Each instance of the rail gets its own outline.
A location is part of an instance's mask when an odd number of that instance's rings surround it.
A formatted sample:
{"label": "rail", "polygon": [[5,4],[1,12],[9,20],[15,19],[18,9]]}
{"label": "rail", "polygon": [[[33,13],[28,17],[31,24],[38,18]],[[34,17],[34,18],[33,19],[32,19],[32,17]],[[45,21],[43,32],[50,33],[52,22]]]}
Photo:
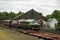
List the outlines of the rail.
{"label": "rail", "polygon": [[57,35],[52,35],[43,33],[39,33],[35,31],[31,31],[25,30],[22,30],[18,31],[23,33],[26,34],[33,36],[40,38],[43,38],[45,40],[60,40],[60,37],[56,36]]}

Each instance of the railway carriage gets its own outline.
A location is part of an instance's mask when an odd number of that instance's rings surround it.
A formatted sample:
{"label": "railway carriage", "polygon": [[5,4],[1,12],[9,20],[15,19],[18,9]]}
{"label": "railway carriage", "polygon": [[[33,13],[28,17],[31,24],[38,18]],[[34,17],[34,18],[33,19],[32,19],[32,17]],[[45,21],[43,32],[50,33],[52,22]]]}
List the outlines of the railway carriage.
{"label": "railway carriage", "polygon": [[18,26],[22,29],[26,29],[35,30],[39,30],[40,26],[40,24],[38,24],[38,21],[34,21],[33,19],[26,19],[28,20],[23,20],[21,21],[20,19],[20,26]]}

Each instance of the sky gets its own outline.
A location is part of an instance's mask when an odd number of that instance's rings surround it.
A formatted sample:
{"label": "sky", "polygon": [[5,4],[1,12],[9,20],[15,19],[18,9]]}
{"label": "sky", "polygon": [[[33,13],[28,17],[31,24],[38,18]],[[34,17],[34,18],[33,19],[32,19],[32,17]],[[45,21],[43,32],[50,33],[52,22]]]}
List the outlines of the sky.
{"label": "sky", "polygon": [[0,0],[0,12],[7,11],[8,12],[12,11],[16,13],[20,11],[25,12],[26,12],[32,9],[37,10],[35,11],[40,12],[44,15],[43,16],[49,15],[47,14],[52,14],[54,10],[60,10],[60,0]]}

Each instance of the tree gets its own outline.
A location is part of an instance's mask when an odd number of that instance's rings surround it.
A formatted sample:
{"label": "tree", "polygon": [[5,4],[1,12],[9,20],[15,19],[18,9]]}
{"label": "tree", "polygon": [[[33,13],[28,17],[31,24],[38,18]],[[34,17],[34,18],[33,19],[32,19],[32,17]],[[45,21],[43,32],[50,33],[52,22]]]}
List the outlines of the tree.
{"label": "tree", "polygon": [[47,15],[46,18],[47,20],[53,16],[51,15]]}
{"label": "tree", "polygon": [[13,12],[12,11],[9,13],[5,11],[4,12],[0,12],[0,17],[3,16],[9,17],[9,18],[13,19],[14,17],[22,15],[23,13],[20,11],[16,14]]}
{"label": "tree", "polygon": [[8,12],[4,11],[3,13],[2,11],[2,16],[8,16]]}
{"label": "tree", "polygon": [[17,16],[16,15],[15,13],[11,11],[9,14],[9,16],[11,19]]}
{"label": "tree", "polygon": [[60,20],[60,11],[56,10],[52,13],[52,14],[54,18],[56,18],[59,22]]}
{"label": "tree", "polygon": [[0,16],[2,16],[2,13],[0,11]]}
{"label": "tree", "polygon": [[18,16],[23,14],[20,10],[16,15]]}
{"label": "tree", "polygon": [[56,10],[50,15],[47,15],[46,18],[48,19],[52,17],[56,18],[59,22],[60,20],[60,11]]}

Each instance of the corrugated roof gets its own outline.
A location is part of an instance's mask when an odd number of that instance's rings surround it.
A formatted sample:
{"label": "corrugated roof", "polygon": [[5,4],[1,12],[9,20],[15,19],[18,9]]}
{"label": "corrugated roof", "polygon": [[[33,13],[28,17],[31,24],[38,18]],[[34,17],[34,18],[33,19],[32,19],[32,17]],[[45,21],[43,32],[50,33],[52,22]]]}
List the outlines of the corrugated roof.
{"label": "corrugated roof", "polygon": [[30,10],[22,15],[20,16],[18,16],[14,18],[15,20],[24,19],[37,19],[35,20],[41,19],[46,20],[44,16],[42,15],[43,14],[36,11],[33,9],[31,10]]}

